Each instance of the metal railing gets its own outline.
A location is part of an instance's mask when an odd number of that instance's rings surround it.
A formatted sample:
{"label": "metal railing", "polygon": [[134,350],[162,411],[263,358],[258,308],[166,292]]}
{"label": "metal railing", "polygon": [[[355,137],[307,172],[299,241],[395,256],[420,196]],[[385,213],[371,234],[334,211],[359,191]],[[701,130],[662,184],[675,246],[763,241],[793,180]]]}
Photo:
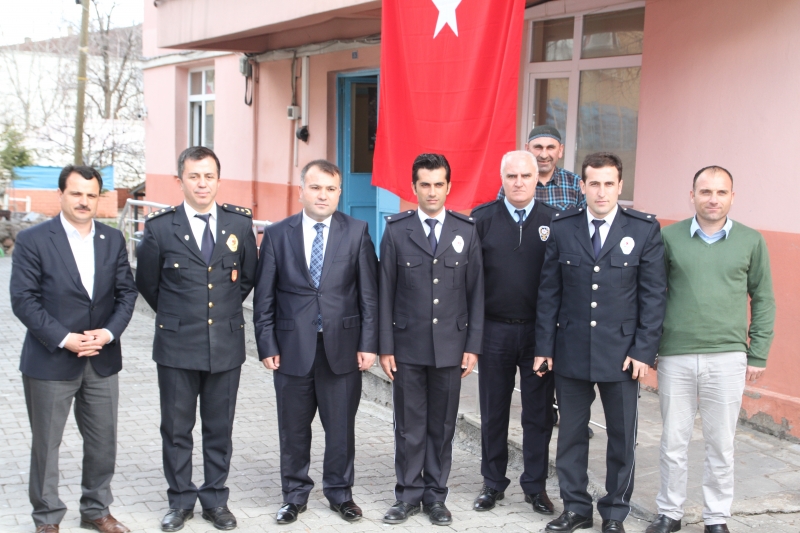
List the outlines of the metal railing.
{"label": "metal railing", "polygon": [[[128,199],[118,218],[118,228],[123,234],[126,240],[129,260],[131,265],[135,267],[136,261],[136,246],[141,240],[144,230],[144,224],[149,214],[160,209],[171,206],[167,204],[147,201]],[[272,224],[272,222],[265,220],[252,220],[253,230],[256,237],[263,232],[264,227]]]}

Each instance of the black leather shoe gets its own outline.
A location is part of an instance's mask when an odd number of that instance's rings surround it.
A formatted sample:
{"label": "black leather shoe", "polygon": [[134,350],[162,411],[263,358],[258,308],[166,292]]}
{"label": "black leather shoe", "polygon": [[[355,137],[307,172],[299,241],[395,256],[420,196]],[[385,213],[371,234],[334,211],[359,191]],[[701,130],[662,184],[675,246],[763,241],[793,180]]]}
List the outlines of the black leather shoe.
{"label": "black leather shoe", "polygon": [[656,519],[647,527],[645,533],[673,533],[679,531],[681,528],[681,520],[674,520],[664,515],[658,515]]}
{"label": "black leather shoe", "polygon": [[164,517],[161,522],[161,530],[167,532],[173,532],[181,530],[184,526],[185,521],[190,520],[193,516],[193,509],[174,509],[170,508]]}
{"label": "black leather shoe", "polygon": [[609,520],[603,520],[602,525],[602,533],[626,533],[622,522],[615,520],[607,519]]}
{"label": "black leather shoe", "polygon": [[548,523],[545,529],[547,531],[571,533],[577,529],[588,529],[593,527],[593,517],[585,517],[570,511],[565,510],[558,518]]}
{"label": "black leather shoe", "polygon": [[345,520],[349,522],[354,522],[360,520],[362,517],[362,510],[352,499],[337,505],[332,503],[330,505],[330,509],[339,513],[340,516]]}
{"label": "black leather shoe", "polygon": [[554,507],[545,490],[537,494],[525,494],[525,502],[531,504],[534,511],[540,514],[549,515],[554,514]]}
{"label": "black leather shoe", "polygon": [[452,522],[452,516],[450,512],[446,507],[444,502],[435,502],[430,505],[423,505],[423,512],[429,515],[430,520],[433,525],[441,525],[439,526],[450,525]]}
{"label": "black leather shoe", "polygon": [[704,533],[730,533],[728,528],[726,524],[716,524],[714,525],[706,525],[704,528]]}
{"label": "black leather shoe", "polygon": [[397,500],[386,512],[383,518],[383,522],[389,524],[399,524],[405,522],[409,517],[419,513],[420,509],[419,504],[413,505]]}
{"label": "black leather shoe", "polygon": [[304,512],[308,509],[306,504],[298,505],[291,503],[284,503],[282,507],[278,511],[276,515],[276,521],[280,524],[289,524],[295,522],[297,519],[299,514]]}
{"label": "black leather shoe", "polygon": [[209,509],[203,509],[202,518],[211,523],[216,529],[223,530],[231,530],[237,528],[237,523],[236,519],[227,506],[218,507]]}
{"label": "black leather shoe", "polygon": [[498,491],[487,486],[483,485],[481,492],[478,497],[474,500],[473,509],[480,512],[490,510],[494,508],[497,501],[504,499],[504,492]]}

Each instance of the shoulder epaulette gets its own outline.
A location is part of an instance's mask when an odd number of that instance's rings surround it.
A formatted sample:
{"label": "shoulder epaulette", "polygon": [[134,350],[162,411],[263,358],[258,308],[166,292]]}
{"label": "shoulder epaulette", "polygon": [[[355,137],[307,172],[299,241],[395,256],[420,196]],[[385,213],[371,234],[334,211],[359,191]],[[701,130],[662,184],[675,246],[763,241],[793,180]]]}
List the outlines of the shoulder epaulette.
{"label": "shoulder epaulette", "polygon": [[650,214],[642,212],[630,208],[622,207],[621,208],[626,214],[637,218],[643,220],[651,222],[656,222],[656,214]]}
{"label": "shoulder epaulette", "polygon": [[475,224],[475,218],[471,216],[467,215],[465,215],[456,211],[450,210],[448,210],[447,213],[454,216],[459,219],[471,224]]}
{"label": "shoulder epaulette", "polygon": [[557,211],[554,215],[552,219],[554,222],[561,219],[565,219],[570,217],[582,214],[585,209],[581,208],[576,209],[574,208],[570,208],[564,211]]}
{"label": "shoulder epaulette", "polygon": [[402,220],[410,216],[416,212],[413,210],[405,211],[391,215],[386,216],[384,217],[387,223],[392,223],[397,221]]}
{"label": "shoulder epaulette", "polygon": [[252,219],[252,210],[248,208],[237,206],[230,204],[222,204],[222,209],[228,212],[238,214]]}
{"label": "shoulder epaulette", "polygon": [[176,211],[176,206],[169,206],[152,212],[148,214],[145,220],[149,221],[167,213],[172,213]]}
{"label": "shoulder epaulette", "polygon": [[501,201],[500,199],[495,199],[495,200],[482,204],[479,205],[474,208],[473,208],[472,212],[473,216],[477,211],[482,210],[497,203]]}

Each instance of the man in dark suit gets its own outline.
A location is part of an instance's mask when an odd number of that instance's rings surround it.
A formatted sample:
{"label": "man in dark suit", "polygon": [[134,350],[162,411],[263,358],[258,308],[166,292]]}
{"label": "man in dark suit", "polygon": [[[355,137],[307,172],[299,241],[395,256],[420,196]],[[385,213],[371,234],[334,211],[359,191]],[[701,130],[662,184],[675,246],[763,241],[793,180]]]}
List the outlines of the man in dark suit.
{"label": "man in dark suit", "polygon": [[393,383],[395,437],[396,501],[383,518],[385,523],[396,524],[419,512],[420,503],[434,525],[447,525],[453,521],[445,503],[462,378],[471,373],[481,350],[484,314],[483,264],[480,241],[473,218],[445,209],[445,200],[450,191],[450,167],[445,157],[438,154],[421,154],[412,165],[412,189],[419,200],[419,209],[386,217],[387,224],[381,243],[380,279],[380,364]]}
{"label": "man in dark suit", "polygon": [[291,524],[306,508],[313,482],[309,476],[312,422],[318,409],[325,432],[325,453],[323,471],[323,491],[331,508],[347,521],[360,520],[363,512],[352,499],[355,447],[355,418],[361,395],[361,372],[371,367],[376,357],[378,340],[377,260],[367,224],[336,211],[341,191],[341,171],[325,159],[309,162],[301,171],[300,198],[303,211],[265,229],[262,243],[254,302],[254,319],[259,356],[266,368],[274,371],[280,441],[280,456],[283,503],[276,516],[278,524]]}
{"label": "man in dark suit", "polygon": [[561,413],[556,462],[564,509],[561,516],[547,525],[546,531],[568,532],[592,527],[592,497],[587,493],[588,437],[587,427],[596,386],[599,390],[606,418],[608,439],[606,488],[608,493],[597,502],[604,533],[624,532],[623,523],[629,512],[633,486],[639,382],[656,359],[666,301],[666,280],[660,227],[654,216],[618,206],[617,200],[622,188],[622,163],[618,156],[610,153],[597,153],[587,156],[583,164],[581,185],[588,208],[556,213],[553,220],[539,287],[534,370],[545,362],[555,373],[555,384]]}
{"label": "man in dark suit", "polygon": [[[257,265],[257,248],[252,227],[251,209],[214,202],[219,188],[220,164],[214,152],[205,147],[190,147],[181,154],[178,163],[178,182],[186,198],[180,206],[162,209],[148,216],[142,241],[137,248],[136,282],[141,294],[156,313],[153,359],[157,364],[161,404],[161,428],[164,470],[168,485],[169,511],[160,523],[163,531],[177,531],[191,518],[197,498],[203,507],[202,517],[219,529],[226,530],[236,528],[236,519],[227,506],[229,491],[225,484],[229,472],[232,449],[231,438],[241,367],[245,360],[245,326],[242,303],[252,289]],[[192,481],[192,437],[198,396],[202,423],[205,483],[198,489]]]}
{"label": "man in dark suit", "polygon": [[550,221],[557,210],[533,198],[537,187],[537,169],[535,156],[527,151],[514,151],[505,155],[501,163],[501,176],[505,198],[477,207],[473,212],[482,246],[485,284],[485,315],[483,349],[479,362],[479,393],[481,412],[482,473],[484,485],[473,506],[476,511],[486,511],[494,508],[497,501],[502,499],[510,481],[507,477],[509,415],[517,368],[519,368],[522,407],[523,451],[524,470],[519,482],[527,500],[539,514],[553,514],[553,506],[545,490],[549,466],[549,447],[554,421],[553,413],[554,387],[553,375],[535,376],[533,366],[535,341],[536,307],[540,275],[550,231]]}
{"label": "man in dark suit", "polygon": [[66,512],[66,506],[58,496],[59,471],[58,452],[71,404],[75,400],[75,418],[88,455],[84,457],[80,501],[81,527],[108,533],[121,533],[130,531],[110,514],[109,507],[113,499],[110,486],[115,467],[119,387],[118,374],[122,367],[120,337],[130,321],[137,295],[128,260],[124,238],[120,232],[94,220],[102,187],[102,177],[94,168],[83,166],[67,166],[61,172],[58,183],[61,213],[53,219],[18,233],[14,252],[10,287],[12,311],[28,329],[23,346],[20,366],[32,435],[29,493],[37,533],[55,533]]}

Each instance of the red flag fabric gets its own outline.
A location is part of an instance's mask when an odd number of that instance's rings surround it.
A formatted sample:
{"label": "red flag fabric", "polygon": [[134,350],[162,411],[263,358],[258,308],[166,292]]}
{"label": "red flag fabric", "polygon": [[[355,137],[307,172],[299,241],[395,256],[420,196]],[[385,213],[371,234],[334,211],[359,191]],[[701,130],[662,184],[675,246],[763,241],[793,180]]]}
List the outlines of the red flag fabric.
{"label": "red flag fabric", "polygon": [[416,155],[427,152],[443,153],[450,163],[452,188],[446,204],[450,209],[463,210],[494,199],[500,186],[500,164],[503,154],[515,149],[519,69],[525,0],[382,0],[381,64],[378,127],[373,168],[373,184],[386,189],[411,202],[418,201],[411,188],[411,167]]}

